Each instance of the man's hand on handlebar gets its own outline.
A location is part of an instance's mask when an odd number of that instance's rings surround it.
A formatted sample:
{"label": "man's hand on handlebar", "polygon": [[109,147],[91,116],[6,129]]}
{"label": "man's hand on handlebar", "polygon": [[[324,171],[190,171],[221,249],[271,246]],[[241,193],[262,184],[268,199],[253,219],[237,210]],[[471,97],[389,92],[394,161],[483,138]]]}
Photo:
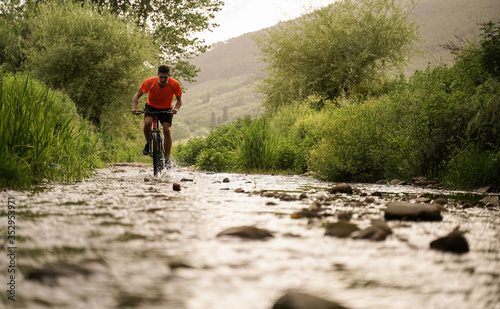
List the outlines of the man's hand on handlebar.
{"label": "man's hand on handlebar", "polygon": [[131,111],[133,115],[137,115],[138,111],[137,109],[132,109]]}

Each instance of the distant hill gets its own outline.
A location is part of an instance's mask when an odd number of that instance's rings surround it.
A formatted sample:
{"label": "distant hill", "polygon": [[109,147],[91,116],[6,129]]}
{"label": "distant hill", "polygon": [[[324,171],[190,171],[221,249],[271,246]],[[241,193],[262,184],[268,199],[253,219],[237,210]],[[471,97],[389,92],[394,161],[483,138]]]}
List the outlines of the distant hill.
{"label": "distant hill", "polygon": [[[266,65],[258,61],[258,51],[250,35],[259,35],[263,30],[221,42],[214,44],[208,52],[200,55],[190,62],[202,69],[195,83],[182,83],[187,89],[184,95],[184,104],[181,113],[176,117],[174,133],[175,140],[206,135],[211,126],[234,120],[245,115],[255,116],[262,112],[259,95],[254,88],[253,83],[265,74],[261,71]],[[434,66],[452,63],[452,55],[441,46],[451,41],[457,43],[457,37],[466,40],[474,39],[479,33],[479,24],[492,20],[500,20],[500,0],[421,0],[415,11],[414,20],[419,26],[422,41],[420,47],[425,53],[416,56],[406,69],[405,73],[410,76],[415,70],[424,69],[429,65]]]}

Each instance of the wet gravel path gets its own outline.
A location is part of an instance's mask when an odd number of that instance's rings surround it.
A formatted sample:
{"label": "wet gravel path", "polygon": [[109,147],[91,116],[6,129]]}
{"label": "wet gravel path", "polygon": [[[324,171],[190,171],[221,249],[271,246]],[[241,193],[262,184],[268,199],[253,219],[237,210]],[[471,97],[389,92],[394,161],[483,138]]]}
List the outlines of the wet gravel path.
{"label": "wet gravel path", "polygon": [[[350,308],[500,308],[500,207],[465,207],[452,197],[465,192],[452,192],[405,186],[350,184],[355,190],[353,194],[331,194],[326,191],[334,185],[299,176],[282,176],[202,173],[179,167],[153,180],[149,165],[130,164],[104,168],[93,178],[72,185],[48,184],[44,190],[2,192],[1,233],[4,240],[8,235],[7,205],[10,197],[16,211],[15,266],[15,302],[8,299],[10,293],[6,288],[9,277],[9,244],[5,240],[0,244],[0,272],[4,287],[0,292],[0,306],[27,308],[254,308],[272,308],[274,302],[288,290],[297,290],[338,302]],[[382,219],[386,204],[392,200],[412,200],[424,196],[448,195],[447,211],[440,222],[387,222],[394,233],[381,242],[325,236],[324,222],[335,222],[340,212],[352,212],[351,222],[362,228],[370,226],[372,219]],[[471,252],[459,254],[431,250],[428,243],[452,231],[458,225],[464,230]],[[224,229],[246,225],[255,226],[270,231],[274,237],[263,240],[247,240],[234,237],[216,237]],[[319,207],[329,216],[321,218],[292,218],[300,209]],[[281,193],[273,197],[263,197],[262,190]],[[173,189],[174,183],[180,184],[180,192]],[[382,196],[371,196],[378,191]]]}

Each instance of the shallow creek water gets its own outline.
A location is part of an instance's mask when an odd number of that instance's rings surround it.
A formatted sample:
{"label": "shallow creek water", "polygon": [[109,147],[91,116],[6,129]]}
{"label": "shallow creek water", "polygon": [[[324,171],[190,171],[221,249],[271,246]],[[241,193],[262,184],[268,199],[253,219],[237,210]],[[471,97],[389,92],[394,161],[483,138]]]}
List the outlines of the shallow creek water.
{"label": "shallow creek water", "polygon": [[[300,291],[340,303],[350,308],[500,308],[500,212],[498,207],[482,207],[462,208],[451,197],[464,192],[423,189],[419,187],[364,184],[350,184],[358,192],[353,195],[336,195],[323,206],[332,214],[342,211],[353,211],[352,221],[362,228],[369,226],[371,219],[383,218],[383,210],[388,202],[422,195],[449,196],[450,202],[441,222],[410,222],[388,221],[394,232],[384,242],[326,237],[321,222],[336,221],[335,215],[322,219],[292,218],[291,214],[309,206],[316,200],[330,195],[327,191],[333,184],[299,176],[285,176],[201,173],[185,168],[176,168],[153,180],[151,166],[136,164],[101,169],[96,176],[74,184],[49,184],[46,189],[37,191],[6,191],[1,193],[3,206],[0,229],[4,240],[7,234],[6,204],[9,196],[15,198],[16,216],[16,302],[9,301],[6,293],[8,250],[5,240],[1,246],[0,272],[3,286],[0,292],[0,306],[27,308],[238,308],[243,309],[272,308],[274,302],[289,290]],[[461,255],[431,250],[428,243],[452,231],[458,224],[465,233],[471,251]],[[266,240],[247,240],[231,237],[217,237],[218,233],[229,227],[252,225],[272,231],[274,237]],[[261,190],[284,192],[295,195],[306,192],[306,200],[284,201],[253,193]],[[64,275],[54,276],[40,271],[51,265],[66,265]],[[375,191],[385,193],[368,204],[364,200]],[[173,191],[172,183],[181,183],[181,191]],[[241,187],[245,193],[234,192]]]}

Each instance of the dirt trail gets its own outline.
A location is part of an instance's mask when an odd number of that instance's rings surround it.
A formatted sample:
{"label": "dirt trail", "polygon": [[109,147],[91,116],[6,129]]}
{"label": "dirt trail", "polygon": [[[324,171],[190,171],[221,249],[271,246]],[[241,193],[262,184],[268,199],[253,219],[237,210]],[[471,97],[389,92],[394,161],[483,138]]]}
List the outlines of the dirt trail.
{"label": "dirt trail", "polygon": [[[271,308],[274,302],[288,290],[298,290],[339,302],[350,308],[500,308],[500,212],[498,207],[478,207],[464,208],[451,199],[441,222],[387,222],[394,233],[381,242],[326,236],[322,223],[336,221],[339,212],[352,212],[352,222],[363,228],[370,226],[372,219],[380,219],[388,202],[431,194],[454,194],[458,193],[403,186],[352,184],[355,193],[331,195],[327,190],[332,184],[317,181],[308,177],[201,173],[185,168],[175,168],[154,180],[150,166],[141,164],[126,164],[103,169],[93,178],[72,185],[50,184],[43,190],[22,192],[12,191],[1,192],[3,204],[0,231],[6,240],[8,230],[7,205],[15,205],[15,303],[7,298],[12,294],[4,288],[9,278],[10,246],[5,240],[0,246],[0,272],[4,287],[0,292],[0,304],[15,308],[244,308]],[[464,231],[471,251],[461,255],[431,250],[428,243],[452,230],[459,224]],[[255,226],[269,231],[274,236],[265,240],[247,240],[234,237],[216,237],[224,229],[245,225]],[[332,216],[321,218],[291,218],[302,209],[319,206]],[[282,192],[274,197],[266,197],[257,192]],[[180,191],[173,190],[174,183],[181,184]],[[372,192],[380,192],[383,196],[372,196]]]}

